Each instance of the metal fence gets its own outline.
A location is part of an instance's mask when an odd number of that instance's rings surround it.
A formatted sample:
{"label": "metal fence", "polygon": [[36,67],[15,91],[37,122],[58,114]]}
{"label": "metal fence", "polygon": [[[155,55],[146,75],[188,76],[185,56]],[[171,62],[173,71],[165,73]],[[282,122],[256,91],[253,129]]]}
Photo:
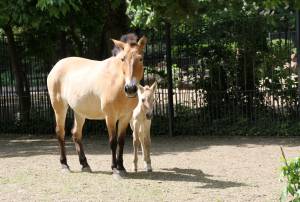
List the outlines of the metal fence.
{"label": "metal fence", "polygon": [[[226,20],[221,20],[213,24],[202,21],[192,25],[172,25],[171,30],[172,82],[173,86],[174,114],[174,134],[286,134],[298,134],[298,130],[293,128],[298,124],[299,116],[297,89],[297,73],[294,55],[296,43],[293,21],[284,21],[286,30],[276,26],[263,17],[242,18],[238,21]],[[19,37],[17,41],[24,68],[29,82],[31,101],[31,122],[25,126],[20,121],[20,114],[14,79],[10,65],[6,39],[2,37],[0,41],[0,90],[1,94],[0,103],[1,114],[0,112],[0,132],[25,133],[54,133],[54,119],[46,87],[46,76],[59,57],[58,55],[47,56],[47,53],[36,55],[21,52],[29,48]],[[168,88],[166,54],[166,33],[162,27],[151,30],[144,30],[149,42],[146,48],[144,63],[145,67],[144,83],[150,85],[155,79],[160,83],[156,95],[156,104],[152,130],[154,134],[168,134]],[[87,121],[84,132],[105,132],[106,128],[103,121]],[[72,127],[72,113],[69,111],[67,119],[67,128]],[[92,48],[87,47],[85,57],[89,57]]]}

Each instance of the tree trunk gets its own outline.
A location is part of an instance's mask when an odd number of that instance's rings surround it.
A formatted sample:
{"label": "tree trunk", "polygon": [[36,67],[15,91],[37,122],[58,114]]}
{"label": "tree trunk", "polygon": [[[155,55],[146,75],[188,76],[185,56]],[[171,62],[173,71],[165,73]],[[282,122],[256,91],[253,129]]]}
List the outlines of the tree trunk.
{"label": "tree trunk", "polygon": [[4,31],[8,41],[8,49],[10,57],[10,62],[14,77],[15,81],[15,85],[17,96],[18,94],[19,102],[20,118],[23,123],[28,123],[30,115],[31,100],[30,99],[30,93],[28,81],[25,74],[24,70],[22,68],[21,63],[19,60],[18,54],[16,48],[15,42],[14,35],[12,28],[9,24],[8,26],[4,27]]}

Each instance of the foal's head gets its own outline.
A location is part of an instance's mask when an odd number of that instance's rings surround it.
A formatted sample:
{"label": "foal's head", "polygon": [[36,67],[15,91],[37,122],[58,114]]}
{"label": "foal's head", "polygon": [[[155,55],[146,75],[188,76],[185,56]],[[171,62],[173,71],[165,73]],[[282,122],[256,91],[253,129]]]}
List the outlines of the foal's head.
{"label": "foal's head", "polygon": [[142,78],[143,76],[144,71],[143,64],[143,50],[145,46],[147,41],[146,37],[142,37],[137,43],[125,43],[121,41],[115,40],[113,40],[114,44],[118,47],[122,49],[122,51],[117,54],[116,57],[120,59],[122,63],[122,67],[125,80],[124,90],[127,97],[135,97],[137,94],[137,85]]}
{"label": "foal's head", "polygon": [[155,102],[154,95],[157,87],[157,83],[155,81],[150,88],[148,85],[144,86],[144,87],[138,84],[138,91],[139,103],[141,106],[142,110],[145,114],[147,119],[151,119],[153,115],[154,100]]}

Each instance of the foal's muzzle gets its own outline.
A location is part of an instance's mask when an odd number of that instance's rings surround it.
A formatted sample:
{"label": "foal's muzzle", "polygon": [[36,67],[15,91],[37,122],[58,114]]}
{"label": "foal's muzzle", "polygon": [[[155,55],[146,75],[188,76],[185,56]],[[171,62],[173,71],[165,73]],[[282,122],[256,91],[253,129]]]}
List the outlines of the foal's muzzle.
{"label": "foal's muzzle", "polygon": [[153,116],[153,114],[151,113],[146,113],[146,117],[149,121]]}
{"label": "foal's muzzle", "polygon": [[129,97],[135,97],[137,94],[137,86],[135,85],[130,85],[126,84],[124,88],[125,92],[128,98]]}

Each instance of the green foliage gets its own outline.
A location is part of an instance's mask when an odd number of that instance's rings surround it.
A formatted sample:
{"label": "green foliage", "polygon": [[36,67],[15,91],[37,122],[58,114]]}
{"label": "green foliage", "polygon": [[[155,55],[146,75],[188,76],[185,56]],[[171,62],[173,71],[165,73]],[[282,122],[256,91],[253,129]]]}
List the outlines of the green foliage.
{"label": "green foliage", "polygon": [[283,176],[286,177],[287,181],[287,183],[282,192],[280,199],[281,202],[285,202],[286,201],[289,194],[293,197],[292,200],[294,202],[299,202],[300,200],[300,157],[293,159],[288,162],[287,161],[283,152],[283,149],[282,151],[283,156],[285,163],[285,165],[281,167]]}
{"label": "green foliage", "polygon": [[64,16],[68,13],[73,10],[75,11],[79,11],[81,5],[81,1],[79,0],[38,0],[37,4],[36,5],[37,8],[43,10],[41,11],[46,11],[48,12],[50,17],[61,18],[59,17]]}
{"label": "green foliage", "polygon": [[127,13],[131,20],[133,26],[138,27],[153,27],[163,21],[167,21],[172,24],[174,23],[183,22],[186,24],[199,20],[199,18],[213,19],[214,22],[217,19],[237,19],[241,16],[246,16],[269,15],[286,13],[287,9],[290,12],[294,12],[294,7],[300,8],[300,1],[294,0],[245,0],[241,1],[231,0],[224,1],[206,0],[177,0],[179,1],[166,0],[162,1],[158,0],[129,0],[128,3]]}
{"label": "green foliage", "polygon": [[37,17],[39,13],[36,8],[34,2],[30,0],[30,1],[17,0],[15,1],[5,0],[1,0],[0,3],[0,28],[2,28],[8,25],[21,27],[22,26],[38,26],[38,23],[39,25],[41,18]]}
{"label": "green foliage", "polygon": [[193,17],[197,16],[198,12],[203,5],[202,4],[206,1],[188,0],[189,1],[181,0],[174,1],[172,0],[166,0],[162,1],[158,0],[129,0],[128,2],[127,13],[131,20],[133,26],[140,27],[152,27],[164,21],[171,22],[188,21]]}
{"label": "green foliage", "polygon": [[300,1],[296,0],[265,0],[264,5],[268,8],[273,8],[273,9],[287,6],[288,5],[292,6],[290,7],[295,7],[299,9],[300,7]]}

